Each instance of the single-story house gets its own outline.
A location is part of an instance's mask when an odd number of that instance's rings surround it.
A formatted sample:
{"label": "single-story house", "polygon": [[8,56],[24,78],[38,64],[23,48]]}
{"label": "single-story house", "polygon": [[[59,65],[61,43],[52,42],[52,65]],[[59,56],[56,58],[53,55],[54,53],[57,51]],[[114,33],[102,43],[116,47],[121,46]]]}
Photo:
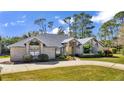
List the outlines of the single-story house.
{"label": "single-story house", "polygon": [[33,56],[36,56],[40,54],[47,54],[49,57],[49,59],[55,59],[57,54],[66,55],[77,55],[75,54],[81,55],[85,54],[85,49],[83,47],[84,45],[89,44],[93,47],[90,48],[90,54],[97,54],[98,51],[102,49],[103,49],[103,45],[97,41],[94,37],[90,37],[81,39],[71,38],[66,35],[49,34],[41,34],[43,35],[32,37],[28,37],[30,38],[25,39],[14,44],[8,46],[10,49],[11,61],[23,61],[23,57],[25,54],[29,54]]}

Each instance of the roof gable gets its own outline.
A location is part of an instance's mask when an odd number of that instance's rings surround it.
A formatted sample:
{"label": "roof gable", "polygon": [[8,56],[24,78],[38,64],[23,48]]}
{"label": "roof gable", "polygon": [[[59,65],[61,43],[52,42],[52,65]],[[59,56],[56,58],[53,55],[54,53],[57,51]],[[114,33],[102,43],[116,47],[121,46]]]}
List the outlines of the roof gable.
{"label": "roof gable", "polygon": [[79,39],[78,40],[82,45],[87,43],[88,42],[94,38],[92,37],[87,37],[89,38]]}
{"label": "roof gable", "polygon": [[18,42],[8,46],[9,47],[14,47],[18,46],[23,47],[26,45],[24,44],[30,41],[35,38],[37,39],[46,45],[46,46],[51,47],[60,47],[61,46],[61,42],[69,37],[67,35],[63,35],[51,34],[41,34],[41,35],[34,37],[30,37],[26,39],[22,40]]}

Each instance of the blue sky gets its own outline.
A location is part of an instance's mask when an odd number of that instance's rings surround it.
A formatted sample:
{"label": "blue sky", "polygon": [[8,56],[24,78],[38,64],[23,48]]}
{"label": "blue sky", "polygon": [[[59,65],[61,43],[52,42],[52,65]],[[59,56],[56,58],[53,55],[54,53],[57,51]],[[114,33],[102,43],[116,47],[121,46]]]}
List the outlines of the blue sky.
{"label": "blue sky", "polygon": [[[72,16],[74,14],[78,14],[84,11],[12,11],[14,12],[11,11],[7,12],[0,12],[0,35],[4,37],[7,36],[11,37],[14,36],[20,36],[27,32],[32,31],[34,31],[38,29],[38,25],[37,27],[34,23],[34,20],[40,18],[46,18],[48,22],[49,21],[54,21],[54,26],[53,31],[49,31],[49,33],[56,33],[57,30],[60,25],[61,27],[61,25],[66,27],[65,31],[69,30],[68,29],[67,25],[61,20],[65,18],[65,17]],[[84,12],[93,16],[92,19],[92,21],[94,21],[95,28],[93,30],[93,34],[97,35],[98,30],[101,24],[108,20],[112,18],[116,12],[106,12],[90,11],[86,11]]]}

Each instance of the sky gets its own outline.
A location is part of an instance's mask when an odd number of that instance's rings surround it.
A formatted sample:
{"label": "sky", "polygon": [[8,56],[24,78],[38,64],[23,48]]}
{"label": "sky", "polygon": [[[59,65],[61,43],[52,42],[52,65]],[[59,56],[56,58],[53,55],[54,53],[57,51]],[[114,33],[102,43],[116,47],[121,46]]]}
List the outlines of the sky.
{"label": "sky", "polygon": [[72,16],[75,14],[80,14],[78,13],[84,12],[88,14],[92,15],[92,19],[90,19],[94,22],[95,28],[93,30],[93,34],[97,36],[97,34],[99,30],[100,25],[112,18],[117,12],[118,11],[10,11],[6,12],[2,11],[0,13],[0,35],[3,37],[7,37],[5,36],[11,37],[16,36],[20,36],[30,31],[36,31],[38,30],[38,26],[34,24],[34,20],[38,19],[39,18],[46,18],[48,22],[49,21],[53,21],[54,22],[54,26],[52,31],[50,30],[48,30],[48,33],[51,33],[56,34],[59,26],[64,26],[65,28],[65,32],[69,32],[68,31],[67,23],[66,25],[63,20],[65,17]]}

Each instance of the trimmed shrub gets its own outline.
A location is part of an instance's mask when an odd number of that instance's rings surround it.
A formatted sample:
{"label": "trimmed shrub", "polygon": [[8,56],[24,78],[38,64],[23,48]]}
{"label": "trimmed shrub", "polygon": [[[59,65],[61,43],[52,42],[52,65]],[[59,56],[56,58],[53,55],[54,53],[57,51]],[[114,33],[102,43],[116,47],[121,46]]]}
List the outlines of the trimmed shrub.
{"label": "trimmed shrub", "polygon": [[70,56],[66,56],[65,60],[74,60],[74,57]]}
{"label": "trimmed shrub", "polygon": [[33,61],[33,59],[32,55],[27,55],[27,54],[23,56],[23,61],[25,62],[29,62]]}
{"label": "trimmed shrub", "polygon": [[105,50],[104,51],[105,57],[112,57],[113,55],[112,51],[108,49],[107,49]]}
{"label": "trimmed shrub", "polygon": [[97,56],[101,57],[105,56],[105,55],[104,51],[98,51],[98,52]]}
{"label": "trimmed shrub", "polygon": [[38,55],[38,60],[42,62],[46,62],[49,61],[49,56],[46,54],[42,54]]}
{"label": "trimmed shrub", "polygon": [[117,52],[117,48],[111,48],[112,52],[112,53],[116,54]]}
{"label": "trimmed shrub", "polygon": [[85,58],[95,58],[99,56],[97,55],[84,55],[82,54],[78,57]]}
{"label": "trimmed shrub", "polygon": [[66,56],[64,55],[59,55],[61,56],[56,57],[61,60],[65,60]]}
{"label": "trimmed shrub", "polygon": [[121,49],[121,54],[124,55],[124,48]]}
{"label": "trimmed shrub", "polygon": [[57,57],[57,59],[62,61],[67,60],[74,60],[74,57],[70,56],[60,55],[61,56]]}

